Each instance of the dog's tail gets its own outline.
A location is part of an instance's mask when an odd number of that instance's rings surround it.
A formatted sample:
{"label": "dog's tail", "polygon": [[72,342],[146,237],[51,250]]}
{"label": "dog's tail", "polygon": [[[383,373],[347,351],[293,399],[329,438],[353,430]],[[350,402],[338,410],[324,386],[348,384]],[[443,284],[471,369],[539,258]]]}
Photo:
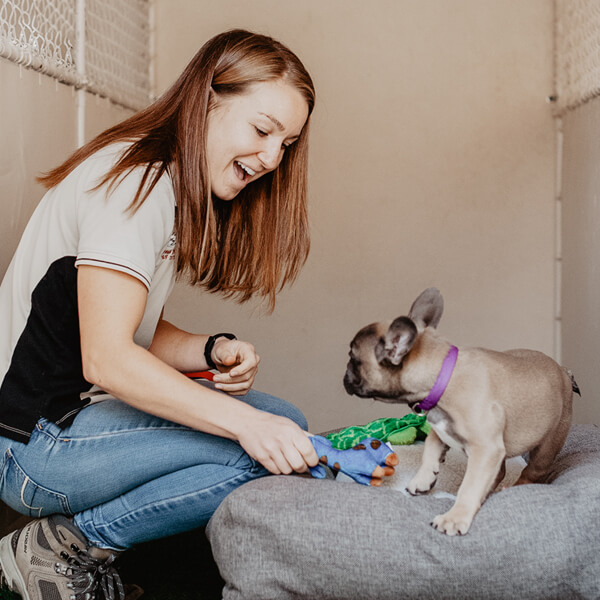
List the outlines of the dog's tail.
{"label": "dog's tail", "polygon": [[571,370],[567,369],[566,371],[569,376],[571,380],[572,388],[573,392],[581,396],[580,388],[579,387],[577,383]]}

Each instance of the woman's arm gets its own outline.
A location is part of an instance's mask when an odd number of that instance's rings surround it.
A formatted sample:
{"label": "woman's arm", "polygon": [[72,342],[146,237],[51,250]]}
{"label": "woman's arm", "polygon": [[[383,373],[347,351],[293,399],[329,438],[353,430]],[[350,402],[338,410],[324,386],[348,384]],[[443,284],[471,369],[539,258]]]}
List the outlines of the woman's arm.
{"label": "woman's arm", "polygon": [[[229,393],[243,395],[251,388],[257,373],[260,359],[252,345],[240,340],[230,340],[224,337],[219,337],[216,342],[211,353],[212,358],[220,372],[214,376],[214,382],[217,388]],[[208,335],[192,334],[178,328],[169,322],[161,318],[159,322],[149,351],[166,363],[181,372],[194,372],[209,369],[204,356],[204,350]]]}
{"label": "woman's arm", "polygon": [[306,433],[291,420],[258,410],[228,395],[213,391],[192,381],[154,354],[134,343],[134,335],[143,317],[147,294],[143,284],[131,276],[114,270],[81,265],[78,270],[78,299],[83,372],[85,379],[138,409],[192,428],[238,441],[247,452],[273,473],[301,472],[318,463],[318,457]]}

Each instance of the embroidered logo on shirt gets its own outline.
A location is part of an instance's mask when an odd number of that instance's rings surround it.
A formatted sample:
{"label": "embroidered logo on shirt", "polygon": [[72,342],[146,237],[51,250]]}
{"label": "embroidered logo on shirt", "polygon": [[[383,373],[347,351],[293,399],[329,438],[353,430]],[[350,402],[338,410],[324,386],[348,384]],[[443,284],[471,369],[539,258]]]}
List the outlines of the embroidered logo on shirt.
{"label": "embroidered logo on shirt", "polygon": [[176,234],[172,233],[161,255],[161,260],[174,260],[176,252],[175,250],[176,244]]}

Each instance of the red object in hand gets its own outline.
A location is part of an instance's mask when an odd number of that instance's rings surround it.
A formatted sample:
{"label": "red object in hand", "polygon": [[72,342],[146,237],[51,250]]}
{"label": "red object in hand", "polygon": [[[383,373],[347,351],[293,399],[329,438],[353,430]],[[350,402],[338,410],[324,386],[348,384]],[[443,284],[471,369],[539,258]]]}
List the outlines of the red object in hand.
{"label": "red object in hand", "polygon": [[199,372],[195,372],[185,373],[186,376],[190,378],[196,379],[200,378],[205,379],[211,381],[213,381],[214,375],[212,372],[208,371],[201,371]]}

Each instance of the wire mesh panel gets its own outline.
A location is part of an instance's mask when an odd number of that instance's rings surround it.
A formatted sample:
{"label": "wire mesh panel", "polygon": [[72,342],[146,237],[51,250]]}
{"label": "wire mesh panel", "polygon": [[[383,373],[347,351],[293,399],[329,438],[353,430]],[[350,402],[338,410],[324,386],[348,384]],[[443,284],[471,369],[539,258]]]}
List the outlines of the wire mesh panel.
{"label": "wire mesh panel", "polygon": [[86,0],[85,21],[86,25],[85,40],[85,69],[89,90],[104,95],[126,106],[138,109],[147,105],[150,97],[150,81],[149,77],[150,49],[149,7],[147,0]]}
{"label": "wire mesh panel", "polygon": [[18,63],[53,76],[65,82],[76,84],[81,82],[81,77],[77,72],[73,52],[76,25],[75,4],[74,0],[0,0],[0,55]]}
{"label": "wire mesh panel", "polygon": [[556,37],[555,46],[555,70],[557,101],[557,113],[561,114],[600,94],[600,2],[596,0],[555,0]]}
{"label": "wire mesh panel", "polygon": [[45,73],[62,81],[104,96],[128,108],[139,109],[147,105],[151,99],[150,70],[150,0],[0,0],[0,55],[25,66]]}

